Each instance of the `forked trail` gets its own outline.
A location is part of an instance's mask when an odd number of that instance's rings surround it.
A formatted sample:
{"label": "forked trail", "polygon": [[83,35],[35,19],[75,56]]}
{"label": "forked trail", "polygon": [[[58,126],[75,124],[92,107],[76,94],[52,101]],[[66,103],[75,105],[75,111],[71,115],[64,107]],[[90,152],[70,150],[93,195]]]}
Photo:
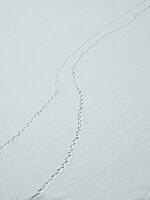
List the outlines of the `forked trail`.
{"label": "forked trail", "polygon": [[[78,66],[81,59],[92,50],[95,46],[108,37],[128,27],[134,23],[139,16],[140,16],[146,11],[150,8],[150,5],[145,6],[145,8],[138,10],[132,19],[122,25],[121,25],[106,33],[102,36],[100,38],[96,39],[100,33],[116,22],[118,21],[136,8],[142,4],[143,4],[150,1],[149,0],[145,0],[136,4],[136,5],[129,9],[120,16],[115,19],[111,22],[109,23],[100,30],[94,34],[81,44],[78,49],[73,52],[70,56],[68,56],[58,70],[55,76],[55,85],[54,94],[47,100],[45,104],[43,104],[39,110],[35,112],[31,118],[26,124],[18,133],[3,144],[0,147],[0,152],[2,155],[4,148],[14,143],[26,130],[33,122],[49,105],[58,95],[60,93],[59,80],[59,75],[70,59],[75,56],[78,56],[75,62],[72,67],[72,77],[75,88],[78,94],[79,100],[79,105],[77,116],[77,127],[75,133],[75,135],[69,147],[69,149],[64,159],[64,160],[55,171],[55,172],[51,174],[47,180],[44,183],[37,191],[34,195],[26,199],[26,200],[30,200],[39,199],[47,188],[48,188],[50,184],[56,177],[58,175],[67,167],[73,155],[73,152],[80,138],[81,134],[83,131],[83,118],[84,100],[84,96],[78,80],[77,71],[77,66]],[[81,51],[83,47],[89,43],[91,41],[93,41],[91,45],[85,50]]]}

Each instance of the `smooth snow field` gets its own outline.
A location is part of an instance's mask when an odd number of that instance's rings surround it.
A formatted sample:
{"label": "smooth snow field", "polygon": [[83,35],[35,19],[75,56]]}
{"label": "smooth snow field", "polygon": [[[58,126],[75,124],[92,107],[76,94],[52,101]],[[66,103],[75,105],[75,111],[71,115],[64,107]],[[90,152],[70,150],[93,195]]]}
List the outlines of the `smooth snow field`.
{"label": "smooth snow field", "polygon": [[150,200],[150,0],[63,0],[0,0],[0,154],[0,200]]}

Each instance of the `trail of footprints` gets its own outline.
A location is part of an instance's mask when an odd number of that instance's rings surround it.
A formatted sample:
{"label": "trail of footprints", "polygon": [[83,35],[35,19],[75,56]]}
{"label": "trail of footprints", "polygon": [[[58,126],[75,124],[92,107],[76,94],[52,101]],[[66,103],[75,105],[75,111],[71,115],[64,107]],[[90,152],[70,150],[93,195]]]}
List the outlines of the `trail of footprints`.
{"label": "trail of footprints", "polygon": [[[56,170],[45,182],[37,191],[34,195],[29,198],[23,200],[44,200],[44,198],[43,194],[50,184],[62,171],[69,163],[72,156],[73,156],[73,152],[80,138],[81,134],[83,130],[83,115],[82,117],[84,106],[84,98],[80,85],[78,81],[76,69],[81,59],[93,48],[101,41],[112,35],[117,32],[129,26],[134,23],[138,16],[139,16],[144,13],[144,12],[150,8],[150,5],[137,12],[132,19],[128,22],[111,31],[108,32],[101,37],[96,40],[85,50],[80,53],[72,68],[72,77],[74,85],[79,97],[79,107],[77,117],[77,127],[74,138],[73,139],[66,156],[65,156],[64,160]],[[84,42],[80,45],[80,47],[76,50],[69,56],[66,59],[60,67],[57,72],[55,78],[55,90],[53,95],[47,101],[32,117],[23,128],[23,129],[18,132],[18,133],[5,143],[0,146],[0,152],[1,154],[4,149],[4,148],[11,144],[25,132],[25,131],[33,122],[49,105],[57,96],[60,92],[59,83],[59,75],[62,70],[66,65],[69,60],[74,56],[80,52],[82,48],[97,36],[104,30],[111,25],[119,20],[130,12],[138,6],[146,2],[146,0],[145,0],[138,3],[133,7],[128,10],[120,16],[105,26],[101,30],[94,34]],[[137,198],[132,200],[150,200],[150,196],[149,199],[145,199],[145,196]],[[51,198],[48,200],[63,200],[60,198]],[[70,199],[65,199],[68,200],[72,200]]]}

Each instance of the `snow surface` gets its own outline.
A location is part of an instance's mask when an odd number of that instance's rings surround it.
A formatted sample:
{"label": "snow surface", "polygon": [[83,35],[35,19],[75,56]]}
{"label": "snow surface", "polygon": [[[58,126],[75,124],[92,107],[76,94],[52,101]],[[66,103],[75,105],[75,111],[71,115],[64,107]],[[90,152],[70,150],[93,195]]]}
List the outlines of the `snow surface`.
{"label": "snow surface", "polygon": [[[131,26],[105,39],[96,46],[82,59],[77,68],[78,78],[85,98],[84,119],[84,131],[79,142],[69,165],[50,185],[49,189],[38,199],[43,200],[150,200],[150,54],[150,10],[146,10]],[[46,0],[0,0],[0,130],[0,144],[2,144],[17,133],[38,109],[50,97],[54,90],[54,81],[56,72],[65,58],[92,34],[130,7],[138,2],[134,0],[75,0],[56,1]],[[62,161],[74,136],[76,125],[76,117],[78,109],[78,97],[72,81],[71,68],[76,59],[74,56],[68,63],[59,76],[61,88],[61,93],[24,133],[22,137],[4,150],[0,157],[0,200],[21,200],[33,195],[55,170]],[[133,17],[136,10],[115,24],[117,27]],[[100,36],[113,29],[113,25],[99,35]],[[150,2],[147,0],[140,8],[147,6]]]}

